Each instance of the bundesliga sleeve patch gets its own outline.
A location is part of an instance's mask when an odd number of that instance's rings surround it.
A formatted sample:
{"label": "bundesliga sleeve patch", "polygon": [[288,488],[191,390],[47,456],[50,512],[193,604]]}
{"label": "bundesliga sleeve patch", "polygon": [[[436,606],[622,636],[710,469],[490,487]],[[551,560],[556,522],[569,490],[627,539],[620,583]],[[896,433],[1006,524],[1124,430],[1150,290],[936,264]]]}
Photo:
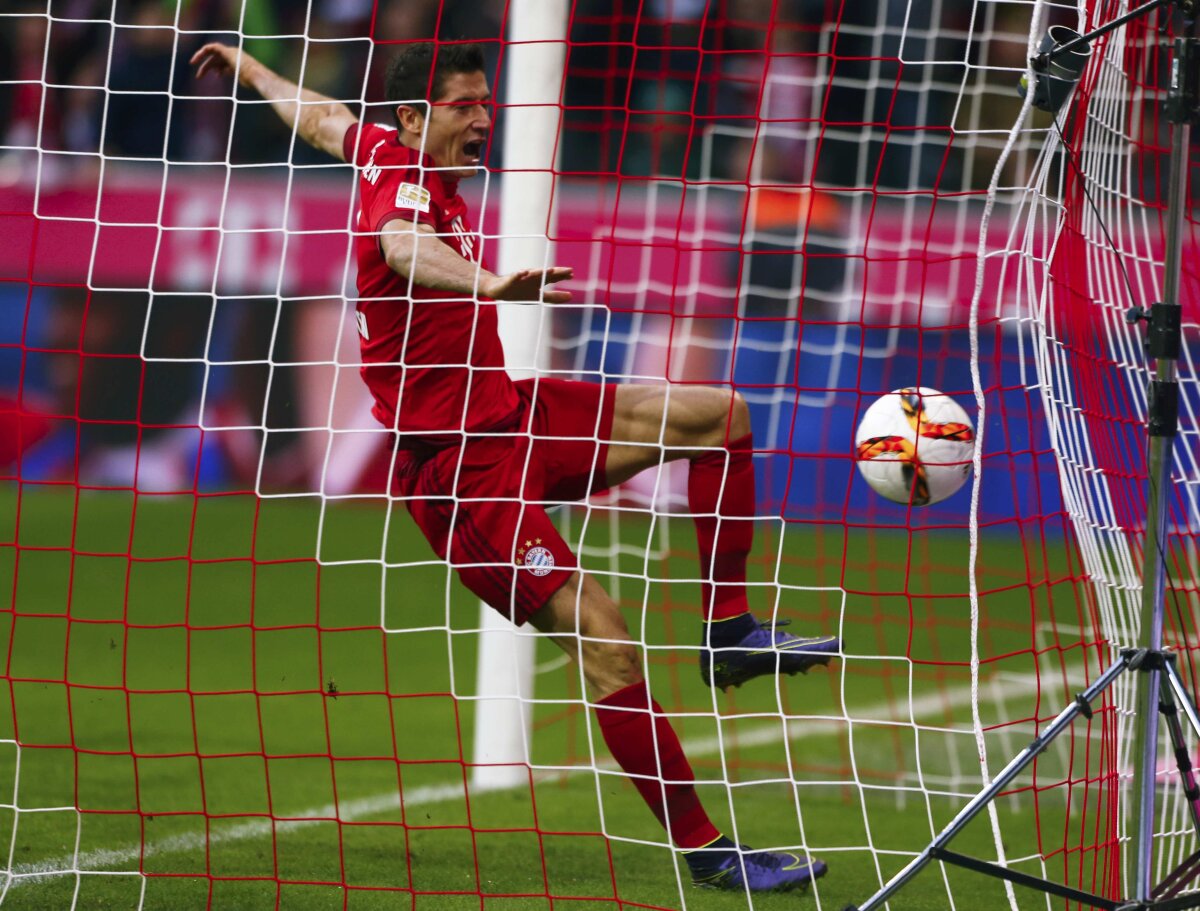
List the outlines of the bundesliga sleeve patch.
{"label": "bundesliga sleeve patch", "polygon": [[414,209],[427,214],[430,210],[430,192],[425,188],[419,185],[410,183],[401,183],[397,189],[395,200],[396,207]]}

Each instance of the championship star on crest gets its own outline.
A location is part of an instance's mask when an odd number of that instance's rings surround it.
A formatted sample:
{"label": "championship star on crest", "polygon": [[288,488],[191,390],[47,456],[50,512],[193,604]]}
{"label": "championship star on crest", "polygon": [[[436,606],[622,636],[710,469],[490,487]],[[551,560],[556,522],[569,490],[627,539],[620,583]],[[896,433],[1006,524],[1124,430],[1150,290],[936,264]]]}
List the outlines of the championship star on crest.
{"label": "championship star on crest", "polygon": [[539,536],[533,540],[526,539],[523,546],[518,549],[517,554],[518,558],[522,558],[526,555],[527,549],[536,545],[542,545],[542,540]]}

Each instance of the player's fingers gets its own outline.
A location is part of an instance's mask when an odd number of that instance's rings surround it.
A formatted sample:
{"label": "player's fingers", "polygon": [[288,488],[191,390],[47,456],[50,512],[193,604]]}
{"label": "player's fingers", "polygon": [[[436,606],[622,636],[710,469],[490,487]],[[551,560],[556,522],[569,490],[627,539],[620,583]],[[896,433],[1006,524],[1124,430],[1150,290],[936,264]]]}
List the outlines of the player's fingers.
{"label": "player's fingers", "polygon": [[221,44],[211,44],[201,50],[207,52],[197,71],[197,76],[207,72],[218,74],[226,74],[231,73],[235,70],[236,52]]}
{"label": "player's fingers", "polygon": [[542,298],[545,303],[554,304],[560,304],[569,302],[572,298],[570,292],[558,290],[545,289],[543,293]]}
{"label": "player's fingers", "polygon": [[192,56],[190,62],[193,64],[206,58],[211,59],[219,54],[220,45],[213,42],[203,44]]}
{"label": "player's fingers", "polygon": [[573,278],[573,268],[569,267],[552,267],[544,271],[544,274],[546,283],[555,283]]}
{"label": "player's fingers", "polygon": [[196,77],[199,78],[210,72],[219,72],[225,62],[217,51],[213,48],[207,46],[199,51],[192,59],[192,63],[200,62],[196,72]]}

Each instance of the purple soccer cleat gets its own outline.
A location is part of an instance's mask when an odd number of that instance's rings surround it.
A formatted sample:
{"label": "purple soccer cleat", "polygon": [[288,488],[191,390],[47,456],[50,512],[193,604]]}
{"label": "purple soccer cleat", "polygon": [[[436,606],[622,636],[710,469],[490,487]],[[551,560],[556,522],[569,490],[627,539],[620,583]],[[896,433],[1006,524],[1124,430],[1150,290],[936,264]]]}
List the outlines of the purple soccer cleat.
{"label": "purple soccer cleat", "polygon": [[827,866],[823,861],[789,852],[752,851],[745,846],[716,850],[701,850],[685,854],[695,886],[708,889],[759,892],[783,892],[807,888],[812,881],[826,874]]}
{"label": "purple soccer cleat", "polygon": [[735,644],[701,649],[700,658],[701,676],[707,685],[726,689],[731,686],[738,687],[749,680],[762,675],[807,673],[813,666],[826,666],[841,650],[841,640],[835,636],[801,637],[779,631],[778,627],[787,625],[790,620],[764,621]]}

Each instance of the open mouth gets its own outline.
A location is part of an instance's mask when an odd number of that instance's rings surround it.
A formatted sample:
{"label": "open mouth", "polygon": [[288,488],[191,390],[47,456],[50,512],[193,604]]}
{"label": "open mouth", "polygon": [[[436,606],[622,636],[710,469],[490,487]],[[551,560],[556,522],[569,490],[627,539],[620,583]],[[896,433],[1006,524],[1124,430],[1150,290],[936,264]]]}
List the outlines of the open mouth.
{"label": "open mouth", "polygon": [[485,140],[479,139],[469,141],[463,145],[463,154],[471,164],[478,164],[481,156]]}

